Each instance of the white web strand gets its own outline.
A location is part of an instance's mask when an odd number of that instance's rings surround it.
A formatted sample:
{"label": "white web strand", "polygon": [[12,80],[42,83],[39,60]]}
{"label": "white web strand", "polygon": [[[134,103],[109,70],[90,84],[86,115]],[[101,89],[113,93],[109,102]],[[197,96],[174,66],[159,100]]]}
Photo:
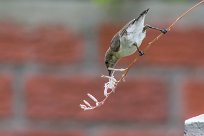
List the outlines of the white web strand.
{"label": "white web strand", "polygon": [[[91,100],[95,102],[95,105],[91,105],[88,101],[84,100],[83,99],[83,104],[80,104],[80,108],[82,108],[84,110],[91,110],[96,108],[104,104],[104,103],[110,94],[114,92],[115,90],[115,88],[118,82],[113,75],[114,74],[113,72],[112,76],[106,76],[102,75],[101,77],[106,78],[108,78],[108,83],[107,81],[104,85],[104,94],[105,98],[101,101],[100,102],[92,95],[88,93],[87,95]],[[120,69],[119,71],[123,71],[122,70],[124,71],[124,69]],[[114,70],[113,68],[112,70]],[[116,71],[118,71],[117,69]]]}

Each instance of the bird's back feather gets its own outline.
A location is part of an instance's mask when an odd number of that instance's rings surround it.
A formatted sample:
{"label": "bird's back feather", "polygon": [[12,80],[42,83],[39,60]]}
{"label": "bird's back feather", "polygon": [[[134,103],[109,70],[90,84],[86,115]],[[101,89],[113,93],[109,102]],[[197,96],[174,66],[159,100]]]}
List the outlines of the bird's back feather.
{"label": "bird's back feather", "polygon": [[117,52],[118,52],[118,51],[120,48],[120,36],[117,32],[116,35],[115,34],[113,38],[112,38],[110,47],[112,51]]}

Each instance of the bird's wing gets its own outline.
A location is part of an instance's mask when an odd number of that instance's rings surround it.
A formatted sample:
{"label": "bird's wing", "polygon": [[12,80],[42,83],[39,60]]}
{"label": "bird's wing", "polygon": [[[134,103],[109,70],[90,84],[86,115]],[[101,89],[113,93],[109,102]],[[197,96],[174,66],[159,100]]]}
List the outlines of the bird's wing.
{"label": "bird's wing", "polygon": [[132,20],[125,25],[119,32],[122,37],[126,32],[127,34],[127,29],[130,25],[134,23],[136,19],[134,19]]}
{"label": "bird's wing", "polygon": [[117,52],[119,51],[120,45],[120,37],[119,33],[115,33],[117,34],[112,38],[110,47],[112,51]]}

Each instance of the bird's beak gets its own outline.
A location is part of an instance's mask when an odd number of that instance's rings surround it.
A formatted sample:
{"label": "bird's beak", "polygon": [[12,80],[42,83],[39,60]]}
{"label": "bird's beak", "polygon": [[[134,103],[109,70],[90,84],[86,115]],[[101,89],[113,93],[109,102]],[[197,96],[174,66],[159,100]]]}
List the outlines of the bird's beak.
{"label": "bird's beak", "polygon": [[108,63],[106,63],[106,67],[108,71],[109,77],[111,75],[112,71],[108,69],[110,67]]}
{"label": "bird's beak", "polygon": [[109,76],[111,76],[112,72],[113,71],[109,70],[108,71]]}
{"label": "bird's beak", "polygon": [[111,76],[112,72],[112,71],[108,69],[110,67],[109,63],[105,63],[108,71],[109,76]]}

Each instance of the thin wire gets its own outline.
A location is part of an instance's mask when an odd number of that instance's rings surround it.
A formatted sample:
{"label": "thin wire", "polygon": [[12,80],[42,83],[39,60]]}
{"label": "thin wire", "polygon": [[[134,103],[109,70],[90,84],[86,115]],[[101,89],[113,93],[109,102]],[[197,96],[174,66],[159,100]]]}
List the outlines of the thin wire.
{"label": "thin wire", "polygon": [[[167,29],[169,32],[173,27],[173,25],[174,27],[176,23],[190,12],[195,8],[204,2],[204,0],[200,1],[200,2],[196,4],[192,7],[183,13],[171,24],[170,25]],[[150,46],[155,42],[163,35],[165,34],[162,33],[160,34],[154,39],[150,42],[149,41],[147,48],[146,46],[145,50],[149,49]]]}
{"label": "thin wire", "polygon": [[[204,0],[203,0],[199,2],[183,13],[171,24],[169,26],[167,29],[169,31],[175,26],[177,22],[185,16],[195,8],[203,3],[204,3]],[[138,61],[138,56],[136,56],[134,60],[130,63],[124,73],[118,81],[119,81],[118,83],[122,81],[126,76],[130,69],[133,65],[134,64]],[[153,44],[154,43],[160,39],[158,38],[161,38],[164,34],[162,33],[160,34],[150,42],[148,44],[145,48],[144,51],[147,51]]]}
{"label": "thin wire", "polygon": [[[114,90],[113,89],[100,103],[99,101],[99,105],[93,106],[92,109],[94,109],[101,106],[102,105],[103,105],[110,95],[110,94],[114,93],[114,91],[115,90],[117,86],[127,75],[130,69],[137,61],[139,58],[137,57],[139,56],[135,57],[133,61],[129,64],[127,68],[124,72],[124,73],[118,81],[118,83],[117,81],[114,89]],[[189,9],[183,13],[171,24],[170,25],[167,29],[169,32],[173,27],[173,25],[174,27],[176,23],[182,18],[195,8],[203,3],[204,3],[204,0],[201,1],[193,6]],[[159,40],[159,38],[164,34],[162,33],[160,34],[154,39],[150,42],[148,44],[145,48],[144,51],[145,49],[145,51],[149,49],[152,44],[158,40]]]}

